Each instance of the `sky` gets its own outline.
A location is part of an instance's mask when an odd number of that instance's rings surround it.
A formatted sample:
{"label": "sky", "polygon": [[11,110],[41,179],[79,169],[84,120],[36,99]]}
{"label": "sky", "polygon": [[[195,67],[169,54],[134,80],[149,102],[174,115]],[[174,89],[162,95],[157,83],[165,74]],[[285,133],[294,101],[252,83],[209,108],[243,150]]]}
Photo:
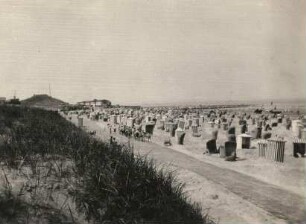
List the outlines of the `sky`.
{"label": "sky", "polygon": [[109,99],[115,104],[141,104],[218,101],[306,98],[306,0],[119,0],[0,0],[0,96],[11,98],[16,90],[16,96],[22,99],[38,94],[49,93],[49,83],[52,96],[71,103],[92,99]]}

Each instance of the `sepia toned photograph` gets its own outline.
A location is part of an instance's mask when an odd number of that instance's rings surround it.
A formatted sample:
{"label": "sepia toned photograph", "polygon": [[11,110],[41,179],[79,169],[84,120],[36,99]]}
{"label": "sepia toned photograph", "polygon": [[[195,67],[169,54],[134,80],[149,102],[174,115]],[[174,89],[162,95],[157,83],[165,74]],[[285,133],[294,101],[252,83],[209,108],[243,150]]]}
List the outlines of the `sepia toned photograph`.
{"label": "sepia toned photograph", "polygon": [[306,0],[0,0],[0,224],[306,224]]}

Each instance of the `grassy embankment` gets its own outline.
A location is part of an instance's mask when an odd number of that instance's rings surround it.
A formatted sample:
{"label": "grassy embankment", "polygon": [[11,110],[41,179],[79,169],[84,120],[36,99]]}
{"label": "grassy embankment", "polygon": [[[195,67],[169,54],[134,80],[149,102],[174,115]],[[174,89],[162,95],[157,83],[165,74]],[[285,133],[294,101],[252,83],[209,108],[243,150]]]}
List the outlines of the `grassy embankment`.
{"label": "grassy embankment", "polygon": [[67,121],[57,113],[38,109],[0,106],[0,157],[2,173],[2,178],[0,192],[0,223],[64,223],[194,223],[208,223],[207,217],[201,216],[201,209],[195,204],[190,204],[182,192],[182,185],[176,182],[172,174],[157,170],[153,162],[137,156],[126,146],[101,142],[92,138],[82,130]]}

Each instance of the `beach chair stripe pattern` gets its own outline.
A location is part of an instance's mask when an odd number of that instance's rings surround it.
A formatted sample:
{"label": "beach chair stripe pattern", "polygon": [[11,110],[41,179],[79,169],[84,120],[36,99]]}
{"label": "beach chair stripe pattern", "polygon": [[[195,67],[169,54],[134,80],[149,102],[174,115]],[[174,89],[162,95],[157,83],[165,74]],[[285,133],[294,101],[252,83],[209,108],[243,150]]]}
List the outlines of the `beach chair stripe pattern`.
{"label": "beach chair stripe pattern", "polygon": [[261,141],[259,141],[258,144],[258,156],[261,157],[265,157],[265,156],[267,149],[267,141],[263,140]]}
{"label": "beach chair stripe pattern", "polygon": [[300,143],[305,144],[306,143],[306,139],[294,138],[293,143]]}
{"label": "beach chair stripe pattern", "polygon": [[258,155],[260,156],[258,157],[263,157],[271,161],[279,162],[283,163],[284,162],[284,158],[285,146],[286,141],[281,140],[277,139],[270,139],[266,141],[262,141],[258,142],[259,150]]}

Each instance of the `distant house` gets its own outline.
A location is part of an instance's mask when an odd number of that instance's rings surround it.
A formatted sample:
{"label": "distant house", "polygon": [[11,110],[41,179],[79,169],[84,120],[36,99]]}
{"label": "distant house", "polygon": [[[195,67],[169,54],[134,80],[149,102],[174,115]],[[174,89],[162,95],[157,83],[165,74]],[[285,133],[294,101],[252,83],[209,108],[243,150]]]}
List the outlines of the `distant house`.
{"label": "distant house", "polygon": [[91,101],[86,101],[78,102],[77,104],[79,105],[91,107],[99,107],[106,108],[111,107],[111,102],[108,100],[104,100],[106,99],[100,100],[95,99]]}
{"label": "distant house", "polygon": [[15,97],[12,99],[8,100],[8,104],[15,105],[20,105],[21,103],[19,99]]}
{"label": "distant house", "polygon": [[6,100],[6,98],[4,97],[0,97],[0,105],[1,105],[5,104]]}

